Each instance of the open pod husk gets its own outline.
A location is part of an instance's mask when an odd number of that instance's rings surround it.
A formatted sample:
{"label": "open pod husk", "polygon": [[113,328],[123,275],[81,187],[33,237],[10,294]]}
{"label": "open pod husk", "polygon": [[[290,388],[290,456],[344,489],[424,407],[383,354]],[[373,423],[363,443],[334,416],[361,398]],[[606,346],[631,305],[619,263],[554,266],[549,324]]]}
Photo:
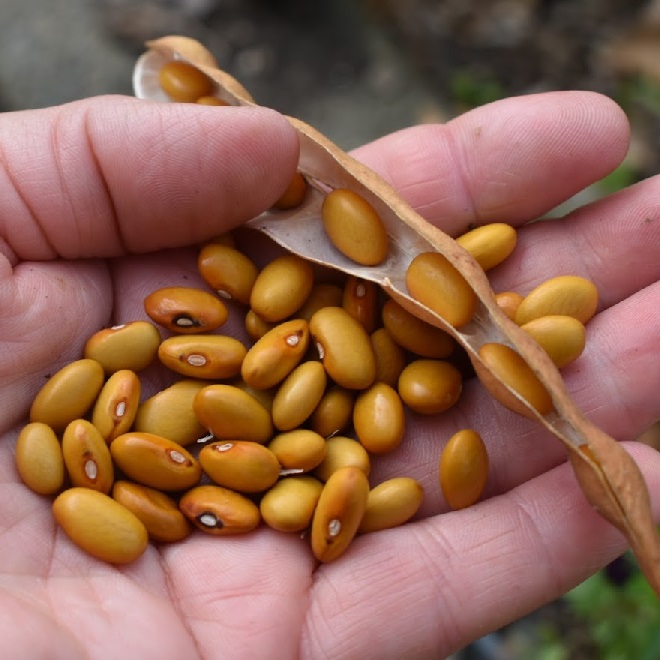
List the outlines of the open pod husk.
{"label": "open pod husk", "polygon": [[[544,351],[499,309],[485,274],[478,264],[450,237],[418,215],[387,182],[343,151],[316,130],[295,118],[288,118],[298,134],[300,142],[299,170],[307,180],[309,187],[304,203],[294,209],[266,211],[247,224],[265,233],[286,249],[316,263],[375,282],[410,312],[451,334],[467,352],[479,377],[495,398],[514,411],[536,420],[565,444],[578,480],[588,500],[601,514],[624,534],[637,557],[641,568],[656,594],[660,595],[660,540],[653,519],[647,487],[636,464],[618,443],[587,420],[571,400],[559,372]],[[361,266],[341,254],[327,239],[320,216],[324,194],[335,188],[349,188],[368,200],[380,215],[390,236],[390,251],[385,261],[374,267]],[[470,284],[478,299],[476,312],[470,322],[458,329],[410,296],[405,283],[405,273],[412,259],[420,252],[437,251],[446,257]],[[216,83],[214,94],[231,105],[255,105],[252,97],[235,79],[219,69],[211,54],[200,43],[184,37],[166,37],[147,44],[148,49],[136,63],[133,82],[136,95],[141,98],[168,101],[158,82],[158,72],[161,66],[172,59],[182,59],[204,72]],[[515,350],[531,368],[551,396],[554,410],[542,416],[524,399],[498,379],[480,359],[478,351],[484,343],[501,343]]]}

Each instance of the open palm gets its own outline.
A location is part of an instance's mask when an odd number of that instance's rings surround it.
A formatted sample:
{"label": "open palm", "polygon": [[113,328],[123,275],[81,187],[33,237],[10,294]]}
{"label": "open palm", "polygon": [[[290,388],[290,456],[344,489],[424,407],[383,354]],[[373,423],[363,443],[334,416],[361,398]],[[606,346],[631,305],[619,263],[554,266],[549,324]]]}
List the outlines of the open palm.
{"label": "open palm", "polygon": [[[418,521],[399,528],[360,537],[338,562],[317,567],[306,540],[261,528],[248,536],[217,539],[198,532],[179,545],[150,547],[140,560],[120,569],[97,562],[78,550],[53,523],[49,500],[33,494],[18,481],[12,453],[32,398],[49,374],[80,355],[85,339],[100,327],[145,317],[141,299],[159,286],[197,282],[195,245],[258,214],[278,197],[296,168],[297,141],[287,123],[275,113],[259,110],[162,105],[121,98],[101,98],[52,109],[5,115],[0,120],[0,460],[0,629],[5,657],[54,658],[322,658],[439,657],[559,596],[624,550],[624,538],[589,508],[573,477],[560,444],[539,426],[502,408],[475,382],[467,383],[459,406],[441,419],[410,417],[404,445],[374,465],[373,483],[396,474],[417,477],[427,492]],[[625,156],[629,128],[621,111],[605,98],[585,93],[556,93],[504,101],[476,110],[444,126],[421,126],[388,136],[355,154],[391,181],[421,214],[453,235],[472,223],[503,221],[522,226],[610,171]],[[525,226],[511,260],[492,273],[493,289],[526,291],[550,276],[572,273],[591,278],[602,292],[599,314],[589,323],[586,353],[565,371],[568,388],[587,415],[615,437],[630,441],[660,416],[658,349],[660,342],[660,181],[649,180],[560,220]],[[449,514],[436,482],[440,447],[453,432],[470,425],[481,432],[489,448],[492,469],[484,501],[469,509]],[[646,446],[629,446],[649,482],[653,502],[660,503],[660,457]],[[144,386],[149,393],[162,385],[156,373]]]}

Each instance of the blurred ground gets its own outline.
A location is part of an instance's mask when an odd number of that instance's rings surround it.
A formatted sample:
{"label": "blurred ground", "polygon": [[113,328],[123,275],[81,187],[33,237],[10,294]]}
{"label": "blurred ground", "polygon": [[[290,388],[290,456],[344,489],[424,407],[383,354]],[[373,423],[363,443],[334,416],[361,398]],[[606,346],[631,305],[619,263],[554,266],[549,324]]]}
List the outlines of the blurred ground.
{"label": "blurred ground", "polygon": [[[306,120],[347,149],[411,124],[446,119],[470,107],[507,95],[554,89],[591,89],[610,95],[623,105],[633,122],[633,143],[628,161],[627,181],[660,172],[660,0],[354,0],[317,1],[295,0],[33,0],[0,0],[0,111],[48,106],[103,93],[131,94],[131,70],[145,40],[168,34],[186,34],[203,42],[229,72],[238,78],[260,103]],[[592,642],[561,600],[553,605],[462,652],[462,660],[529,657],[541,622],[562,634],[570,651],[561,658],[597,658]],[[660,447],[660,426],[645,436],[648,442]]]}

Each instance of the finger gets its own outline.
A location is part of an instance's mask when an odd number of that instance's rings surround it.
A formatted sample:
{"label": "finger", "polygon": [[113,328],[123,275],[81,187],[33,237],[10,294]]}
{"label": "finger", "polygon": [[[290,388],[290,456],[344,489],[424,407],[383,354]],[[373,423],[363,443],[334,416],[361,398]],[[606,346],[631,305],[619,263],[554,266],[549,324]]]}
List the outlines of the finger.
{"label": "finger", "polygon": [[660,199],[660,177],[654,177],[575,211],[563,219],[530,224],[520,230],[515,250],[503,264],[488,274],[496,291],[515,290],[524,295],[547,278],[565,274],[580,275],[593,281],[598,288],[600,309],[606,308],[660,279],[660,221],[657,210]]}
{"label": "finger", "polygon": [[98,98],[49,109],[4,115],[0,124],[0,232],[5,252],[11,259],[38,260],[60,257],[116,256],[128,252],[142,252],[197,242],[232,227],[264,210],[279,196],[289,182],[297,163],[298,145],[295,133],[286,120],[271,110],[256,108],[212,108],[190,104],[159,104],[124,98]]}
{"label": "finger", "polygon": [[[318,570],[302,646],[304,656],[341,658],[376,657],[385,649],[391,657],[408,657],[412,651],[417,657],[445,657],[465,644],[520,617],[563,594],[618,556],[626,548],[622,535],[591,509],[579,490],[568,465],[563,465],[506,495],[465,510],[356,539],[343,559]],[[646,447],[634,444],[630,450],[643,469],[656,501],[660,498],[660,454]],[[387,624],[367,629],[358,622],[377,619]]]}
{"label": "finger", "polygon": [[444,125],[429,125],[410,128],[355,150],[354,155],[388,179],[422,215],[451,235],[463,233],[472,224],[500,221],[516,225],[542,215],[578,191],[607,174],[619,164],[626,153],[629,137],[629,127],[623,111],[607,97],[587,92],[555,92],[502,100],[473,110]]}

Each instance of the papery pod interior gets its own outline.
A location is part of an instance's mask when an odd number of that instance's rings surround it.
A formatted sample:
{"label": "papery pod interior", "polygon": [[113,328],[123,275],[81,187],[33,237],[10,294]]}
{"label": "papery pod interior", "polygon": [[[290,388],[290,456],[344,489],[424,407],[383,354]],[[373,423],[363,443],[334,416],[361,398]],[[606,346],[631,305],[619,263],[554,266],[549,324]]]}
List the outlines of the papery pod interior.
{"label": "papery pod interior", "polygon": [[[579,482],[591,504],[626,536],[648,581],[660,596],[660,540],[653,520],[647,487],[635,463],[618,443],[587,420],[572,401],[557,369],[544,351],[499,309],[485,274],[473,258],[450,237],[421,217],[378,175],[354,159],[313,128],[297,119],[288,117],[300,139],[299,169],[310,186],[304,202],[295,209],[267,211],[247,224],[265,233],[286,249],[314,262],[375,282],[410,312],[450,333],[467,352],[478,374],[488,373],[507,394],[512,409],[538,421],[565,444]],[[375,267],[356,264],[340,253],[327,239],[321,219],[321,207],[325,193],[336,188],[349,188],[368,200],[380,215],[390,236],[390,251],[385,261]],[[470,284],[478,298],[477,310],[471,321],[457,330],[409,295],[405,283],[405,274],[409,264],[417,254],[436,250],[446,257]],[[148,49],[136,63],[133,81],[136,95],[141,98],[165,101],[169,100],[158,84],[158,70],[172,59],[183,59],[205,73],[216,83],[214,94],[231,105],[254,105],[254,100],[239,82],[218,68],[213,56],[198,42],[184,37],[166,37],[147,44]],[[480,360],[478,352],[483,343],[501,343],[512,348],[522,357],[550,393],[555,409],[542,416],[522,398],[494,376]]]}

